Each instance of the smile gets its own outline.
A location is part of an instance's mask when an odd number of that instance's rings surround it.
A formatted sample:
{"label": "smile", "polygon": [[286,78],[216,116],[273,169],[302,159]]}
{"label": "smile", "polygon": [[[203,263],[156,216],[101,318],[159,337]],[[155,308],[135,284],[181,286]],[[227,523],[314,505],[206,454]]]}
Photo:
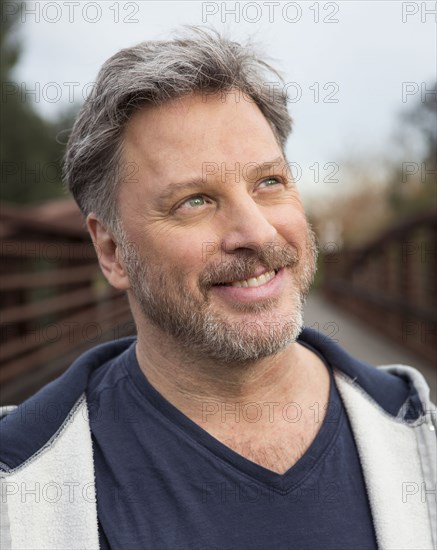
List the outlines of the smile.
{"label": "smile", "polygon": [[274,270],[263,273],[255,277],[250,277],[243,280],[227,282],[214,285],[211,290],[216,296],[219,296],[232,304],[237,302],[244,303],[250,303],[254,301],[259,301],[277,298],[282,294],[286,278],[286,270],[282,268],[277,271]]}
{"label": "smile", "polygon": [[274,270],[264,273],[256,277],[252,277],[247,279],[242,280],[228,283],[223,283],[223,286],[242,287],[249,287],[253,288],[261,286],[267,283],[275,277],[276,272]]}

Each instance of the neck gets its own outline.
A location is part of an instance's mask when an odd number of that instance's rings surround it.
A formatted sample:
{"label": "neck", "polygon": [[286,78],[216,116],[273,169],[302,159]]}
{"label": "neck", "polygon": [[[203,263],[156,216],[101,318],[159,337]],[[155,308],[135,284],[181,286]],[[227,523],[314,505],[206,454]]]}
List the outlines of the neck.
{"label": "neck", "polygon": [[[138,330],[137,357],[141,369],[154,388],[178,409],[195,422],[201,423],[206,407],[225,402],[230,405],[249,403],[259,403],[274,402],[280,404],[293,402],[300,403],[319,399],[322,394],[327,399],[329,384],[329,376],[325,367],[317,356],[299,343],[293,343],[276,355],[243,365],[218,365],[207,358],[193,357],[152,326],[144,330]],[[155,345],[165,340],[166,346]]]}

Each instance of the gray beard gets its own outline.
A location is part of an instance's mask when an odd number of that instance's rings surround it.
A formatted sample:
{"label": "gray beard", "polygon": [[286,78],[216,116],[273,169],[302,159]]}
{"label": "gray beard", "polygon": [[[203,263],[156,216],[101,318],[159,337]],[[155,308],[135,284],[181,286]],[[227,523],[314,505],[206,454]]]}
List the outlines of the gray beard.
{"label": "gray beard", "polygon": [[[195,296],[184,283],[181,275],[177,273],[166,274],[150,262],[142,260],[135,246],[128,242],[123,233],[119,240],[133,295],[145,318],[174,339],[187,355],[211,360],[221,364],[246,364],[278,353],[296,340],[303,327],[303,307],[315,274],[317,254],[317,248],[314,234],[309,226],[307,248],[299,259],[297,252],[279,257],[275,251],[251,252],[250,256],[237,258],[226,264],[208,267],[199,279],[200,296]],[[295,284],[292,290],[292,308],[288,316],[274,314],[271,322],[255,321],[243,323],[232,322],[223,314],[212,311],[208,291],[214,283],[223,280],[236,280],[246,278],[243,274],[253,272],[253,266],[263,264],[269,269],[285,264],[294,276]],[[276,299],[250,304],[239,304],[236,309],[249,313],[273,312]]]}

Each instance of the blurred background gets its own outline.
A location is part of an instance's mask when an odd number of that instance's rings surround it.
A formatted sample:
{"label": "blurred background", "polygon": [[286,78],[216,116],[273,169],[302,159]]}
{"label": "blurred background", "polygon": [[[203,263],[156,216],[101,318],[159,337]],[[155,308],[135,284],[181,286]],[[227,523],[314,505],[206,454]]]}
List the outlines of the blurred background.
{"label": "blurred background", "polygon": [[108,286],[102,277],[79,211],[62,187],[61,162],[69,130],[103,62],[116,51],[144,40],[168,38],[171,31],[184,24],[211,26],[242,42],[250,38],[283,74],[294,127],[286,152],[310,219],[318,236],[321,251],[316,284],[307,302],[305,324],[331,337],[357,357],[373,364],[403,363],[418,367],[427,379],[435,402],[437,383],[436,348],[437,293],[436,286],[436,189],[437,135],[435,2],[135,2],[1,1],[1,30],[0,269],[0,404],[18,403],[62,372],[83,351],[104,341],[135,333],[126,297]]}

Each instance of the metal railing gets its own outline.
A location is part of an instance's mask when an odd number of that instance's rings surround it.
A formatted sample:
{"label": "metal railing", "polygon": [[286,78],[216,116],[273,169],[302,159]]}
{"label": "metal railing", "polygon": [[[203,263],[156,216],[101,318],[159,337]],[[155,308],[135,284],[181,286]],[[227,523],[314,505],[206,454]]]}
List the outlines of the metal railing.
{"label": "metal railing", "polygon": [[47,222],[20,215],[19,210],[3,208],[0,229],[0,329],[1,333],[0,364],[0,404],[16,403],[26,398],[43,385],[63,372],[80,353],[97,344],[134,333],[135,329],[126,296],[108,285],[101,274],[92,244],[85,230],[79,225],[77,229]]}
{"label": "metal railing", "polygon": [[352,313],[383,333],[427,360],[436,364],[437,293],[436,260],[437,230],[435,213],[431,212],[417,216],[390,229],[363,248],[356,250],[344,250],[338,253],[326,254],[323,259],[323,269],[324,273],[322,288],[327,299],[344,309]]}

